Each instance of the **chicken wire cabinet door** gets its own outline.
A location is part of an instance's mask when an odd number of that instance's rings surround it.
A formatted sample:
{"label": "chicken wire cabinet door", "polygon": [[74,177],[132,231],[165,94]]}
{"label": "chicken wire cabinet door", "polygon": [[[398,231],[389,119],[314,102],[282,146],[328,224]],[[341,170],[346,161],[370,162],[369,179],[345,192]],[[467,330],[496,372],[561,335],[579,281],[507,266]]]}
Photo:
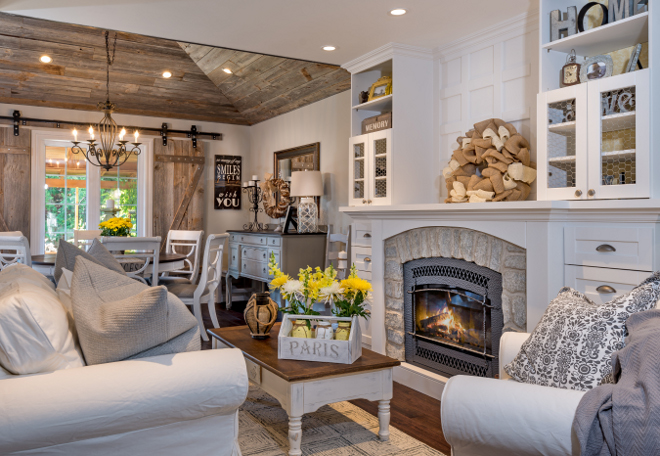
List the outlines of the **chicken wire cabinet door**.
{"label": "chicken wire cabinet door", "polygon": [[587,84],[583,84],[539,94],[537,104],[539,124],[538,185],[538,200],[574,200],[587,199],[587,129],[588,125],[587,106]]}
{"label": "chicken wire cabinet door", "polygon": [[369,147],[369,134],[350,138],[349,143],[349,206],[359,206],[368,204],[367,179],[368,166],[367,161],[369,157],[368,151]]}
{"label": "chicken wire cabinet door", "polygon": [[589,124],[589,187],[588,194],[590,199],[615,198],[642,198],[650,196],[649,181],[650,164],[649,153],[649,79],[648,70],[642,70],[588,82]]}
{"label": "chicken wire cabinet door", "polygon": [[369,171],[368,175],[369,179],[369,193],[368,204],[375,205],[387,205],[391,204],[392,182],[391,157],[391,129],[389,129],[369,134],[370,151],[370,156]]}

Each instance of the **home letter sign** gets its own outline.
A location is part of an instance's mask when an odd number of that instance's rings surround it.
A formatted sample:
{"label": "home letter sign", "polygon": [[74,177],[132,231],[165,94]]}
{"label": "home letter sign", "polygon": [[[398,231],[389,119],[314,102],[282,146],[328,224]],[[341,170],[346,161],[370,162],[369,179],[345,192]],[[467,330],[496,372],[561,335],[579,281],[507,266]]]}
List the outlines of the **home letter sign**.
{"label": "home letter sign", "polygon": [[565,32],[565,36],[570,36],[578,33],[577,23],[577,8],[573,6],[568,8],[565,20],[562,20],[562,14],[560,10],[555,10],[550,13],[550,34],[551,32],[550,41],[554,41],[560,39],[562,32]]}

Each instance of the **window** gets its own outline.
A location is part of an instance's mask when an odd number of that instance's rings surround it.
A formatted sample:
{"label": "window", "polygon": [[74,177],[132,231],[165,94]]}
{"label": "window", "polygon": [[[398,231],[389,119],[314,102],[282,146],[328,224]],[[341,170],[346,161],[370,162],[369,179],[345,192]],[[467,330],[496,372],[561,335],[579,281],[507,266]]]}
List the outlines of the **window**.
{"label": "window", "polygon": [[73,229],[87,229],[87,162],[79,157],[72,154],[71,149],[66,147],[46,147],[45,167],[46,175],[44,188],[45,196],[45,253],[55,253],[60,238],[69,241],[73,238]]}

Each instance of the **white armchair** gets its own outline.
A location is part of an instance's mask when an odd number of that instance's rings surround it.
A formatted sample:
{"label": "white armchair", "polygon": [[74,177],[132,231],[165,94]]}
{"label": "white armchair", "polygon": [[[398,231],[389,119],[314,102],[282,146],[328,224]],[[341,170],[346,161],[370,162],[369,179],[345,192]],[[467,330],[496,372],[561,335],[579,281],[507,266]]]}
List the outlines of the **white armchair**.
{"label": "white armchair", "polygon": [[513,380],[503,371],[503,366],[512,361],[530,333],[504,333],[500,342],[500,380],[468,376],[455,376],[448,381],[444,389],[441,401],[441,419],[444,436],[452,448],[452,456],[470,456],[485,455],[494,456],[527,455],[572,456],[571,426],[575,412],[584,392],[520,383]]}

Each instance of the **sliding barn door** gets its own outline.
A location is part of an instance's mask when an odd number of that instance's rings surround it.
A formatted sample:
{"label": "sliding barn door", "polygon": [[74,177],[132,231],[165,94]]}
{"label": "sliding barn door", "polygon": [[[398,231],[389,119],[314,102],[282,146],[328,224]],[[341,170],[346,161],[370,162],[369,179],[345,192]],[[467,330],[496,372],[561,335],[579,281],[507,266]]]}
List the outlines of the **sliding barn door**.
{"label": "sliding barn door", "polygon": [[12,128],[0,128],[0,231],[21,231],[29,240],[30,236],[30,165],[30,130],[21,127],[19,136],[14,136]]}
{"label": "sliding barn door", "polygon": [[192,140],[168,140],[167,146],[163,146],[161,139],[154,139],[154,146],[153,221],[154,225],[153,236],[162,236],[162,246],[164,247],[169,230],[203,230],[204,198],[204,142],[197,141],[197,149],[192,148]]}

